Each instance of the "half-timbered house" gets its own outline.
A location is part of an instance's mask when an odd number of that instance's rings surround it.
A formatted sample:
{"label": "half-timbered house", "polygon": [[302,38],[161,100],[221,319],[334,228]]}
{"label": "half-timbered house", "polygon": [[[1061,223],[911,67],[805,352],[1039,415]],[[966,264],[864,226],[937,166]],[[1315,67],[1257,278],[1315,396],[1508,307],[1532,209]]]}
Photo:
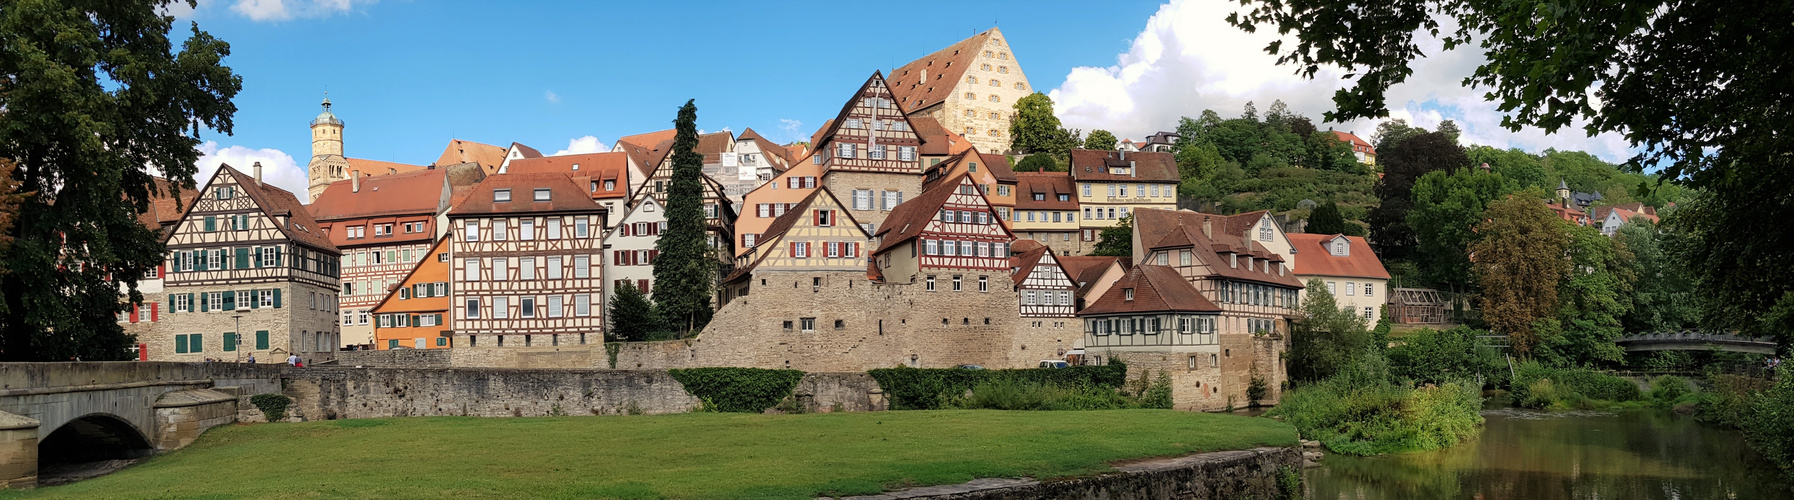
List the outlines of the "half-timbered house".
{"label": "half-timbered house", "polygon": [[773,222],[817,189],[823,172],[822,167],[805,158],[749,192],[744,197],[743,211],[735,224],[737,239],[734,244],[736,257],[749,253],[766,235]]}
{"label": "half-timbered house", "polygon": [[[725,187],[709,174],[699,176],[703,189],[703,207],[709,243],[712,248],[719,250],[718,255],[726,263],[732,260],[733,228],[738,212]],[[631,198],[629,205],[633,206],[646,198],[652,198],[664,207],[667,202],[673,174],[672,138],[657,145],[654,154],[655,167]],[[733,147],[734,141],[731,132],[719,132],[710,134],[702,134],[693,151],[703,155],[707,171],[712,170],[710,164],[721,165],[722,155]]]}
{"label": "half-timbered house", "polygon": [[1062,255],[1078,255],[1084,253],[1092,246],[1078,236],[1080,227],[1078,197],[1075,184],[1069,174],[1064,172],[1023,172],[1017,174],[1019,181],[1014,211],[1010,218],[1010,225],[1019,239],[1033,240],[1050,247]]}
{"label": "half-timbered house", "polygon": [[556,173],[568,176],[578,185],[586,188],[593,200],[605,207],[609,214],[619,214],[624,212],[630,190],[630,169],[627,154],[621,151],[539,157],[510,160],[504,169],[507,174],[537,174]]}
{"label": "half-timbered house", "polygon": [[982,291],[989,290],[991,278],[1006,278],[1009,268],[1009,245],[1015,238],[999,221],[995,212],[969,176],[961,175],[943,182],[940,186],[898,207],[876,234],[877,245],[872,270],[876,280],[891,283],[924,282],[927,290],[945,289],[953,291],[975,289]]}
{"label": "half-timbered house", "polygon": [[855,219],[866,225],[870,234],[880,231],[887,216],[906,200],[922,193],[922,168],[918,151],[921,141],[891,94],[881,73],[875,72],[844,105],[837,117],[822,132],[814,143],[815,152],[810,161],[824,168],[823,184],[832,191],[846,196]]}
{"label": "half-timbered house", "polygon": [[320,227],[342,253],[340,301],[342,341],[347,345],[371,345],[375,343],[372,308],[384,299],[390,290],[426,256],[433,241],[443,233],[437,217],[449,208],[451,190],[445,169],[437,168],[412,172],[370,177],[357,176],[332,183],[307,208]]}
{"label": "half-timbered house", "polygon": [[[737,257],[735,271],[724,280],[721,300],[725,304],[734,298],[748,295],[756,282],[810,281],[810,288],[793,287],[799,293],[820,293],[826,282],[833,280],[864,280],[868,236],[833,193],[824,188],[817,188],[776,219],[766,231],[766,238],[752,250]],[[808,318],[792,318],[805,326],[804,330],[814,331],[816,319],[813,314]]]}
{"label": "half-timbered house", "polygon": [[641,200],[626,213],[620,217],[612,230],[603,237],[602,246],[605,250],[603,262],[604,278],[603,291],[607,304],[625,284],[631,285],[651,296],[654,286],[653,262],[658,255],[657,241],[667,225],[665,211],[660,203],[649,197]]}
{"label": "half-timbered house", "polygon": [[259,176],[250,176],[224,164],[209,179],[168,238],[165,288],[167,314],[153,335],[144,340],[145,360],[187,361],[254,355],[258,362],[280,362],[293,353],[310,362],[332,359],[339,341],[336,307],[341,253],[292,193],[261,182]]}
{"label": "half-timbered house", "polygon": [[607,211],[564,174],[511,174],[490,176],[448,213],[452,231],[449,255],[454,346],[543,346],[602,342],[604,312],[602,250],[602,228],[606,226]]}
{"label": "half-timbered house", "polygon": [[429,349],[453,347],[449,276],[450,264],[448,243],[454,235],[444,235],[436,241],[396,286],[372,307],[374,347],[380,350],[400,348]]}
{"label": "half-timbered house", "polygon": [[1009,218],[1016,205],[1016,190],[1018,179],[1002,155],[981,154],[976,148],[969,147],[963,151],[926,168],[924,174],[924,191],[931,189],[942,181],[962,174],[970,176],[996,212],[1001,223],[1012,228]]}
{"label": "half-timbered house", "polygon": [[1061,266],[1055,253],[1048,247],[1029,240],[1017,240],[1013,247],[1015,255],[1011,259],[1014,284],[1020,295],[1020,317],[1025,318],[1045,318],[1068,319],[1073,317],[1076,311],[1073,296],[1077,286],[1065,269]]}

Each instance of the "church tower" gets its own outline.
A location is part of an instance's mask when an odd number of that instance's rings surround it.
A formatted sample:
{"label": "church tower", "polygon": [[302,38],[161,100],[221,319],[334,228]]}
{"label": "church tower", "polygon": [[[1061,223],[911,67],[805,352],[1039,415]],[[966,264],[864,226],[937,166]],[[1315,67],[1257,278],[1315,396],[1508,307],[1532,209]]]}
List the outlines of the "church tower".
{"label": "church tower", "polygon": [[331,103],[327,97],[322,102],[322,112],[310,123],[312,156],[308,166],[309,176],[309,198],[314,201],[330,183],[349,178],[348,164],[344,155],[342,132],[344,123],[331,112]]}

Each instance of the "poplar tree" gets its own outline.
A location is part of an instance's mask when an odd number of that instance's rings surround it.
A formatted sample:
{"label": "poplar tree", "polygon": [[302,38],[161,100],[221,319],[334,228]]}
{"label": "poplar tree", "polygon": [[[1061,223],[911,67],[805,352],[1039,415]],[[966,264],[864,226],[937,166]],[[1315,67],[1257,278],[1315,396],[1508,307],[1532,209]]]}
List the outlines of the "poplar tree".
{"label": "poplar tree", "polygon": [[24,196],[9,234],[14,243],[0,257],[0,317],[0,360],[124,360],[133,339],[122,330],[114,315],[143,300],[136,281],[163,261],[166,249],[160,236],[137,220],[158,194],[152,169],[180,188],[193,189],[201,127],[229,135],[235,110],[231,100],[241,88],[241,79],[220,61],[230,53],[229,45],[192,25],[177,52],[169,37],[175,19],[157,12],[165,1],[87,0],[0,0],[0,156],[17,162],[7,179]]}
{"label": "poplar tree", "polygon": [[694,151],[699,141],[696,129],[696,110],[694,101],[689,101],[679,110],[675,123],[676,134],[672,146],[672,176],[666,202],[667,229],[655,244],[660,253],[653,263],[655,312],[679,338],[687,337],[703,329],[712,316],[711,299],[718,264],[706,239],[702,169],[703,155]]}

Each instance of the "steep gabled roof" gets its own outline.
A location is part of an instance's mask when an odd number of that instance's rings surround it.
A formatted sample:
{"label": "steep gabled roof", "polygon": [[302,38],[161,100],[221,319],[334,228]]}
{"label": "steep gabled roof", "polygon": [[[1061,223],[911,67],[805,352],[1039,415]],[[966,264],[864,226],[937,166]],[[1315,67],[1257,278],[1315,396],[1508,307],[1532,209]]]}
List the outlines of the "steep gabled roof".
{"label": "steep gabled roof", "polygon": [[539,158],[545,156],[534,148],[528,146],[517,142],[513,142],[510,147],[520,152],[523,158]]}
{"label": "steep gabled roof", "polygon": [[[1296,251],[1294,269],[1297,275],[1310,275],[1389,279],[1389,274],[1364,238],[1355,236],[1298,233],[1288,235]],[[1348,256],[1334,256],[1326,245],[1342,237],[1349,243]]]}
{"label": "steep gabled roof", "polygon": [[995,27],[911,62],[892,71],[890,87],[904,113],[911,113],[937,104],[951,97],[956,86],[962,80],[965,70],[972,67]]}
{"label": "steep gabled roof", "polygon": [[[1115,181],[1176,182],[1180,180],[1178,168],[1173,153],[1157,152],[1128,152],[1097,150],[1075,149],[1070,152],[1070,171],[1074,179],[1081,181]],[[1135,170],[1130,174],[1116,174],[1111,172],[1111,168],[1125,168],[1132,165]]]}
{"label": "steep gabled roof", "polygon": [[367,217],[424,214],[435,214],[443,202],[441,198],[446,174],[441,168],[400,174],[363,177],[360,181],[360,192],[355,191],[355,180],[349,179],[333,182],[308,207],[314,220],[331,221]]}
{"label": "steep gabled roof", "polygon": [[[431,262],[436,262],[434,258],[428,257],[445,251],[445,246],[454,233],[450,231],[439,237],[425,253],[425,258],[420,258],[397,283],[401,288],[406,283],[411,281],[425,264]],[[385,296],[373,307],[368,310],[375,313],[387,312],[383,308],[398,293],[396,289],[387,290]],[[452,322],[452,318],[444,318]],[[412,312],[408,310],[404,312]]]}
{"label": "steep gabled roof", "polygon": [[1012,169],[1006,156],[1001,154],[992,154],[980,153],[980,156],[993,176],[1001,183],[1015,184],[1018,180],[1016,174]]}
{"label": "steep gabled roof", "polygon": [[[822,145],[830,140],[841,126],[845,123],[847,118],[866,92],[876,84],[882,84],[888,91],[890,87],[885,81],[881,72],[875,71],[854,93],[844,104],[837,116],[825,123],[824,128],[812,143],[813,147]],[[909,133],[916,134],[912,123]],[[900,104],[895,107],[901,113],[903,109]],[[900,118],[907,122],[907,117]]]}
{"label": "steep gabled roof", "polygon": [[1350,144],[1358,148],[1365,148],[1367,153],[1375,154],[1374,145],[1350,132],[1334,130],[1330,132],[1336,139]]}
{"label": "steep gabled roof", "polygon": [[1020,286],[1029,277],[1035,268],[1039,266],[1042,258],[1048,255],[1053,255],[1055,263],[1050,265],[1057,266],[1059,270],[1075,288],[1077,283],[1072,274],[1058,263],[1062,258],[1054,254],[1051,248],[1034,241],[1023,239],[1012,244],[1011,250],[1015,255],[1011,257],[1011,267],[1016,270],[1011,274],[1015,284]]}
{"label": "steep gabled roof", "polygon": [[789,164],[792,160],[790,153],[785,147],[765,138],[749,127],[742,132],[736,139],[736,143],[749,142],[754,142],[764,154],[776,156],[780,161]]}
{"label": "steep gabled roof", "polygon": [[[1151,250],[1190,248],[1194,257],[1207,265],[1212,274],[1233,280],[1250,281],[1281,286],[1300,287],[1301,283],[1281,256],[1270,251],[1253,240],[1236,235],[1220,233],[1205,235],[1199,223],[1195,225],[1180,224],[1165,233],[1156,241],[1146,245]],[[1225,254],[1236,254],[1270,262],[1284,262],[1284,272],[1280,273],[1264,265],[1239,264],[1235,266],[1233,259]],[[1135,213],[1144,212],[1151,209],[1143,209]]]}
{"label": "steep gabled roof", "polygon": [[[850,227],[864,235],[864,229],[839,200],[826,187],[818,186],[807,196],[774,220],[764,233],[756,248],[782,241],[784,236],[804,215],[815,202],[823,197],[827,197],[836,207],[843,207],[836,216],[843,218],[835,225]],[[748,275],[772,252],[763,251],[751,262],[733,271],[724,281],[729,282]]]}
{"label": "steep gabled roof", "polygon": [[959,148],[953,146],[969,143],[957,134],[945,129],[939,121],[931,116],[919,115],[910,119],[911,127],[920,138],[922,143],[918,150],[919,154],[925,156],[939,156],[953,154],[959,152]]}
{"label": "steep gabled roof", "polygon": [[821,141],[825,134],[832,130],[834,125],[835,120],[831,118],[825,121],[820,128],[813,133],[810,140],[808,148],[814,150],[820,147]]}
{"label": "steep gabled roof", "polygon": [[[578,181],[576,185],[586,187],[593,199],[626,197],[628,191],[627,172],[627,152],[606,152],[531,158],[513,160],[507,168],[507,174],[554,174],[565,175]],[[606,180],[613,181],[609,190],[604,190]],[[588,186],[589,181],[599,181],[596,186]]]}
{"label": "steep gabled roof", "polygon": [[672,128],[653,132],[625,136],[618,139],[618,143],[631,144],[647,149],[651,149],[656,145],[663,141],[672,140],[677,130]]}
{"label": "steep gabled roof", "polygon": [[963,173],[952,177],[936,189],[926,190],[920,195],[913,199],[905,201],[893,209],[882,225],[878,227],[876,236],[880,239],[880,247],[873,254],[881,253],[915,237],[919,236],[944,205],[954,194],[956,190],[952,186],[958,186],[967,175]]}
{"label": "steep gabled roof", "polygon": [[503,163],[508,152],[507,148],[457,139],[452,139],[434,164],[439,166],[470,162],[477,163],[490,172]]}
{"label": "steep gabled roof", "polygon": [[[271,219],[286,215],[288,224],[275,224],[286,237],[298,243],[329,252],[340,253],[339,249],[332,243],[296,196],[289,192],[269,184],[264,184],[226,164],[221,164],[219,168],[224,174],[232,177],[242,191],[253,199]],[[186,210],[191,214],[191,204]]]}
{"label": "steep gabled roof", "polygon": [[191,189],[185,189],[163,177],[151,176],[152,181],[155,185],[147,210],[138,215],[138,220],[147,228],[154,231],[180,222],[186,210],[190,208],[199,196],[199,192]]}
{"label": "steep gabled roof", "polygon": [[1225,224],[1217,225],[1217,229],[1221,229],[1228,234],[1239,236],[1251,239],[1251,235],[1247,234],[1251,227],[1265,217],[1269,210],[1259,210],[1227,216]]}
{"label": "steep gabled roof", "polygon": [[[452,216],[523,213],[605,211],[603,207],[594,202],[585,191],[573,183],[569,176],[562,174],[502,174],[488,177],[473,189],[469,195],[448,212]],[[511,189],[511,202],[495,202],[493,192],[498,189]],[[533,193],[536,188],[546,188],[550,190],[550,201],[534,202]]]}
{"label": "steep gabled roof", "polygon": [[[1219,313],[1221,309],[1201,294],[1173,268],[1153,265],[1139,265],[1134,267],[1102,295],[1078,312],[1079,316],[1117,314],[1164,312]],[[1127,296],[1131,289],[1133,296],[1131,300]]]}

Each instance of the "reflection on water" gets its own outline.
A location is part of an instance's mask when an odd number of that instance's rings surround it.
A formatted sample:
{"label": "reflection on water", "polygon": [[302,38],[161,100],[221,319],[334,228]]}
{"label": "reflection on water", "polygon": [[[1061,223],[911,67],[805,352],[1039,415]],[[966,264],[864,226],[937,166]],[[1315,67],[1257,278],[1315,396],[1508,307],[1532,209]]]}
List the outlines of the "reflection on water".
{"label": "reflection on water", "polygon": [[1794,485],[1748,447],[1738,433],[1700,424],[1692,419],[1658,411],[1590,412],[1541,412],[1522,410],[1485,410],[1486,424],[1478,438],[1446,450],[1384,457],[1359,458],[1329,454],[1318,468],[1309,469],[1305,475],[1309,500],[1376,500],[1393,499],[1560,500],[1651,499],[1677,500],[1794,498]]}

